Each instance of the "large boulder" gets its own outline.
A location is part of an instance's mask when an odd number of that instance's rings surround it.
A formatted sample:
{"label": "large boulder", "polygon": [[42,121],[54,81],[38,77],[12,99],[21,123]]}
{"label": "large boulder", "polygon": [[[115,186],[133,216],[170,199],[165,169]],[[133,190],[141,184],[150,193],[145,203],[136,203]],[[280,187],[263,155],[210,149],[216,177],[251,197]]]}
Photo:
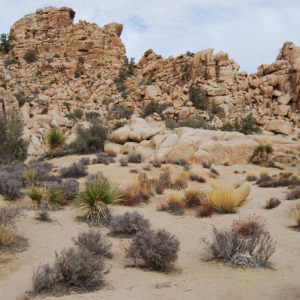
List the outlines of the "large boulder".
{"label": "large boulder", "polygon": [[266,129],[267,130],[277,133],[282,134],[289,135],[292,131],[291,125],[286,121],[284,120],[273,120],[267,124]]}

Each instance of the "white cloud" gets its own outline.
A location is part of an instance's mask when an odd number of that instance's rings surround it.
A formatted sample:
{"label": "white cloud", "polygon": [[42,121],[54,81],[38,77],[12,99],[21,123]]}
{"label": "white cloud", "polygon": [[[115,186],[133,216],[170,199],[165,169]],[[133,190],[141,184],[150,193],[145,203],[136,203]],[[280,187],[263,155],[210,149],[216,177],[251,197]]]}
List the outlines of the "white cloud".
{"label": "white cloud", "polygon": [[296,44],[300,44],[299,28],[300,22],[299,16],[300,4],[299,0],[221,0],[174,0],[170,1],[162,0],[131,0],[126,1],[120,0],[101,1],[93,0],[67,0],[61,1],[55,0],[51,1],[39,0],[1,0],[0,22],[0,32],[8,32],[11,25],[25,14],[33,12],[38,8],[46,6],[70,6],[76,11],[76,20],[81,19],[96,23],[101,26],[113,21],[122,23],[124,27],[122,38],[127,50],[127,56],[139,59],[147,49],[151,48],[156,52],[165,56],[182,54],[188,50],[195,52],[207,48],[213,48],[217,51],[224,50],[241,65],[241,69],[255,73],[257,66],[263,63],[270,63],[274,61],[280,48],[285,41],[292,40]]}

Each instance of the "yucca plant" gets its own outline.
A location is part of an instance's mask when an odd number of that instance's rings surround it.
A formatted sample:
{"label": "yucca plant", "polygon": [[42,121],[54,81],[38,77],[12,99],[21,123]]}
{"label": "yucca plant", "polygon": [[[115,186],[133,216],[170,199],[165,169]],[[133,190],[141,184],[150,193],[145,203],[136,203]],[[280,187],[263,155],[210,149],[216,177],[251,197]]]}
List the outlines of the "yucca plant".
{"label": "yucca plant", "polygon": [[34,184],[37,180],[37,176],[38,174],[36,170],[32,168],[31,169],[27,169],[26,172],[26,176],[27,180],[30,184]]}
{"label": "yucca plant", "polygon": [[55,128],[52,128],[48,136],[48,142],[50,149],[50,150],[52,153],[54,152],[62,146],[65,140],[64,134],[62,132]]}
{"label": "yucca plant", "polygon": [[39,204],[42,199],[43,196],[42,193],[41,189],[37,187],[31,187],[27,192],[27,194],[33,202],[34,201],[37,202]]}
{"label": "yucca plant", "polygon": [[79,192],[77,196],[77,201],[78,205],[82,208],[84,212],[83,219],[86,221],[98,224],[102,222],[108,222],[111,217],[111,209],[107,205],[111,204],[115,204],[119,203],[122,199],[118,187],[112,184],[106,179],[102,177],[98,177],[93,180],[87,180]]}

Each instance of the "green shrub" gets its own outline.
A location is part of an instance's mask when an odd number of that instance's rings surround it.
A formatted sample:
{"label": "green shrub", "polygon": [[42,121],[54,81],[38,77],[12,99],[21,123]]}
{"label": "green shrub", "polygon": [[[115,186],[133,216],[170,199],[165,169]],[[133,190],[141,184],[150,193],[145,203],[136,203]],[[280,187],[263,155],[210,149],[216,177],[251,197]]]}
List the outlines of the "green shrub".
{"label": "green shrub", "polygon": [[5,67],[7,67],[14,64],[17,64],[18,62],[17,58],[13,58],[11,59],[6,59],[4,63]]}
{"label": "green shrub", "polygon": [[2,33],[0,36],[0,49],[1,53],[6,54],[10,53],[9,52],[13,47],[11,43],[12,39],[13,41],[13,36],[9,34]]}
{"label": "green shrub", "polygon": [[53,58],[57,58],[56,59],[60,58],[60,54],[56,54],[58,53],[54,54]]}
{"label": "green shrub", "polygon": [[195,108],[199,109],[206,110],[208,106],[208,102],[206,94],[206,92],[202,90],[199,86],[194,83],[192,83],[189,88],[189,99],[193,104]]}
{"label": "green shrub", "polygon": [[83,65],[85,61],[83,57],[79,57],[78,59],[78,63]]}
{"label": "green shrub", "polygon": [[119,70],[119,72],[118,77],[114,80],[116,84],[117,89],[119,92],[123,92],[127,90],[127,85],[126,87],[125,81],[128,77],[133,75],[134,73],[134,58],[132,58],[131,57],[130,62],[126,56],[124,63]]}
{"label": "green shrub", "polygon": [[100,114],[97,112],[93,111],[91,112],[87,112],[86,114],[86,118],[88,121],[92,121],[98,119],[100,119]]}
{"label": "green shrub", "polygon": [[181,77],[181,79],[184,83],[185,82],[189,81],[191,77],[190,74],[190,65],[187,63],[185,63],[181,65],[181,72],[183,73]]}
{"label": "green shrub", "polygon": [[19,93],[15,93],[14,95],[16,98],[18,102],[20,108],[21,107],[29,100],[25,97],[25,96],[24,92],[17,92]]}
{"label": "green shrub", "polygon": [[0,113],[0,163],[9,163],[15,160],[25,161],[27,155],[27,144],[22,137],[23,133],[23,124],[16,112],[8,112],[6,117]]}
{"label": "green shrub", "polygon": [[33,50],[29,50],[25,53],[24,57],[25,61],[30,64],[31,63],[35,62],[36,60],[37,62],[37,55],[35,51]]}
{"label": "green shrub", "polygon": [[195,118],[188,118],[180,119],[178,122],[179,127],[185,127],[198,128],[209,129],[209,126],[205,120],[200,116],[196,116]]}
{"label": "green shrub", "polygon": [[78,68],[75,72],[75,78],[79,78],[82,74],[83,76],[83,71],[79,69]]}
{"label": "green shrub", "polygon": [[152,100],[144,109],[143,112],[143,117],[146,117],[154,113],[157,113],[163,118],[162,112],[168,107],[168,104],[166,103],[159,103]]}
{"label": "green shrub", "polygon": [[187,56],[194,57],[194,53],[193,53],[189,51],[187,51],[186,54]]}
{"label": "green shrub", "polygon": [[236,118],[234,122],[235,123],[227,123],[222,126],[221,130],[224,131],[235,131],[240,132],[246,135],[255,133],[259,133],[262,131],[261,130],[255,118],[251,112],[250,114],[249,114],[245,117],[240,119]]}
{"label": "green shrub", "polygon": [[83,219],[95,223],[100,223],[111,219],[111,214],[110,209],[106,206],[109,204],[118,204],[121,200],[120,195],[118,187],[111,184],[108,180],[101,176],[99,176],[93,180],[87,180],[81,190],[78,192],[77,201],[79,205],[84,211]]}
{"label": "green shrub", "polygon": [[108,129],[105,127],[96,120],[94,120],[93,122],[92,120],[90,127],[86,129],[79,127],[77,129],[77,136],[75,140],[71,145],[71,147],[74,151],[76,153],[82,153],[80,154],[86,153],[97,152],[102,151],[104,147],[104,143],[107,139]]}
{"label": "green shrub", "polygon": [[115,105],[113,110],[109,112],[108,116],[108,120],[117,120],[124,119],[129,119],[133,113],[133,108],[116,105]]}
{"label": "green shrub", "polygon": [[54,128],[52,128],[49,133],[48,138],[48,145],[49,143],[50,151],[52,152],[56,150],[62,146],[65,140],[64,134],[58,129]]}

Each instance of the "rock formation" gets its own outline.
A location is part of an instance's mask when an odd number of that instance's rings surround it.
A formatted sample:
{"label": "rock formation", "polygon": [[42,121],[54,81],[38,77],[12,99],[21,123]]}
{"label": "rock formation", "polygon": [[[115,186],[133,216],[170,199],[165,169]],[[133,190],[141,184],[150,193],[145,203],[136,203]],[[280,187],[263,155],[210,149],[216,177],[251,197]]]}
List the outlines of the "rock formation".
{"label": "rock formation", "polygon": [[[0,110],[19,109],[25,122],[25,134],[30,143],[29,151],[31,155],[37,155],[43,152],[44,137],[51,127],[58,127],[68,135],[74,134],[77,125],[86,125],[86,115],[90,112],[98,112],[104,122],[112,124],[129,122],[125,116],[116,116],[116,112],[131,110],[134,116],[141,116],[145,106],[151,102],[166,103],[166,107],[160,114],[154,113],[151,118],[160,122],[162,117],[176,120],[200,115],[214,128],[219,129],[226,123],[253,113],[262,129],[276,134],[297,135],[300,131],[300,48],[289,42],[284,44],[274,64],[260,66],[257,73],[249,75],[244,71],[240,73],[238,64],[225,53],[221,52],[214,54],[213,49],[204,50],[193,54],[189,53],[166,59],[150,50],[146,51],[138,63],[131,65],[131,72],[122,78],[121,88],[117,86],[116,80],[123,70],[125,62],[125,48],[120,38],[123,26],[116,23],[111,23],[101,28],[97,25],[83,21],[73,24],[75,13],[72,9],[64,7],[58,8],[49,7],[25,16],[11,26],[12,42],[13,47],[8,54],[0,54]],[[161,127],[152,127],[145,134],[141,123],[141,131],[133,137],[129,125],[122,128],[119,143],[128,136],[135,142],[140,142],[140,147],[148,148],[145,144],[158,138],[156,133],[161,132]],[[200,109],[194,105],[189,96],[189,90],[192,83],[200,89],[213,111]],[[170,145],[176,141],[180,146],[182,132],[178,128],[162,145]],[[82,119],[75,121],[68,116],[76,109],[82,109],[85,113]],[[29,50],[36,56],[33,62],[29,63],[23,58]],[[199,157],[215,147],[210,143],[205,149],[197,149]],[[216,132],[213,140],[227,135],[223,132]],[[255,144],[247,141],[249,148]],[[222,145],[228,149],[227,141]],[[194,139],[193,133],[188,139]],[[227,159],[235,159],[229,155]]]}

